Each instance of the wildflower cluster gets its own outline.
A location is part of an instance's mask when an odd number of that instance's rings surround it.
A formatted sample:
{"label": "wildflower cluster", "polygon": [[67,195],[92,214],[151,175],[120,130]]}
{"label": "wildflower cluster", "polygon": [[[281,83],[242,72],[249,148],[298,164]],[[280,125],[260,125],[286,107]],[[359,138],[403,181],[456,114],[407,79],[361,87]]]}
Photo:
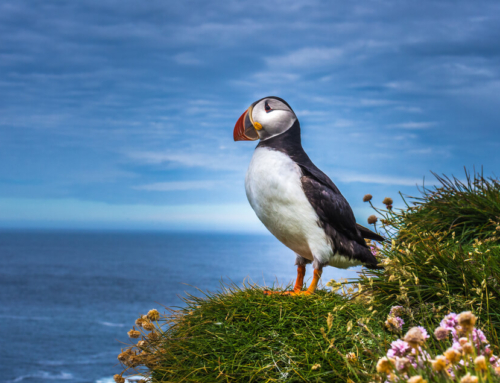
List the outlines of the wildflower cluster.
{"label": "wildflower cluster", "polygon": [[[493,353],[483,332],[475,327],[477,317],[468,311],[458,315],[454,313],[445,316],[434,332],[436,338],[441,349],[446,351],[432,358],[426,346],[426,341],[430,337],[425,329],[420,326],[411,328],[405,335],[403,339],[399,339],[391,343],[391,347],[385,356],[379,359],[376,368],[378,373],[382,374],[391,382],[425,383],[427,381],[434,381],[440,378],[449,379],[463,383],[476,383],[480,380],[484,381],[494,374],[500,377],[500,361]],[[394,317],[400,309],[397,305],[391,312]],[[451,345],[444,344],[451,339]]]}
{"label": "wildflower cluster", "polygon": [[[158,364],[161,351],[157,346],[157,342],[160,337],[160,327],[154,323],[160,319],[160,313],[155,309],[149,311],[147,315],[142,315],[135,321],[135,325],[127,334],[132,339],[139,339],[136,343],[125,349],[122,349],[117,358],[125,368],[123,372],[114,376],[115,383],[124,383],[125,379],[122,374],[132,368],[136,373],[140,367],[145,367],[152,370]],[[143,383],[147,380],[142,380],[138,383]],[[137,326],[138,331],[135,326]]]}
{"label": "wildflower cluster", "polygon": [[403,319],[399,316],[403,314],[404,308],[401,306],[395,306],[391,308],[391,309],[386,321],[385,322],[385,326],[389,331],[398,333],[402,331],[403,324],[405,323]]}

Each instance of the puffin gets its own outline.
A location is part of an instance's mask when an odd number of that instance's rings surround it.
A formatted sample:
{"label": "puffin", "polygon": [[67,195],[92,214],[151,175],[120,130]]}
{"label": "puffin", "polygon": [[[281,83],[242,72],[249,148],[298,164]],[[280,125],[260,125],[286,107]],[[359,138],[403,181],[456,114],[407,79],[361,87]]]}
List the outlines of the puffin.
{"label": "puffin", "polygon": [[[316,289],[325,266],[331,266],[343,269],[360,265],[373,269],[381,269],[365,240],[385,241],[382,236],[357,223],[350,205],[330,178],[314,165],[302,147],[300,125],[298,118],[288,103],[280,97],[270,96],[256,101],[242,114],[235,124],[233,135],[235,141],[260,141],[256,147],[245,177],[245,186],[247,198],[256,215],[268,230],[281,242],[296,254],[297,276],[293,291],[287,293],[293,295],[312,295]],[[302,290],[306,264],[312,264],[314,271],[312,280],[307,290]]]}

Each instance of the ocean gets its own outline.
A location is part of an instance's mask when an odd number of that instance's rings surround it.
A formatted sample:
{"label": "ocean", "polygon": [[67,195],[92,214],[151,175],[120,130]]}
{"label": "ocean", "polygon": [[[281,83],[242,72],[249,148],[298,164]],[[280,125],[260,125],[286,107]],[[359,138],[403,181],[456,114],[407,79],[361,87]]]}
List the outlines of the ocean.
{"label": "ocean", "polygon": [[[33,231],[0,231],[0,319],[1,325],[0,382],[53,382],[58,381],[104,383],[112,382],[112,376],[121,371],[116,358],[122,346],[121,342],[129,343],[126,332],[130,330],[136,318],[153,308],[161,310],[162,306],[182,306],[181,296],[186,292],[202,295],[197,289],[214,291],[220,289],[221,281],[241,285],[244,280],[262,285],[287,284],[295,279],[294,253],[270,235],[260,235],[140,232]],[[333,278],[355,278],[360,268],[344,270],[326,267],[323,276],[323,284]],[[310,265],[306,277],[311,279],[312,273]]]}

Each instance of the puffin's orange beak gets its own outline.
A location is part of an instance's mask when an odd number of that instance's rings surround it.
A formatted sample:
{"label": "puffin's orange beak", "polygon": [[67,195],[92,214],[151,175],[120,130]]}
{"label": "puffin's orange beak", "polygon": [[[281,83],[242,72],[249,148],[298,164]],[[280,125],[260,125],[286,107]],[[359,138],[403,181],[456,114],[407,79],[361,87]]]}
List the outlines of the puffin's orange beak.
{"label": "puffin's orange beak", "polygon": [[233,134],[234,141],[253,141],[259,139],[259,136],[251,120],[252,105],[249,109],[242,114],[236,123]]}

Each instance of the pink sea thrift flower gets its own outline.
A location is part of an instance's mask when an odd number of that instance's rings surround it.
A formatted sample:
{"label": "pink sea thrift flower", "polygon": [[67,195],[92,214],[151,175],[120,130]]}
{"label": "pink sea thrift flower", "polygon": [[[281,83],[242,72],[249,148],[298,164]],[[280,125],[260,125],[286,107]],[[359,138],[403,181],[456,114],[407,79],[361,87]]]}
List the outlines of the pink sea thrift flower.
{"label": "pink sea thrift flower", "polygon": [[449,330],[454,330],[457,325],[458,325],[457,314],[453,313],[449,313],[451,314],[446,315],[442,321],[440,322],[440,326]]}
{"label": "pink sea thrift flower", "polygon": [[424,350],[420,347],[418,349],[418,354],[416,349],[412,349],[410,354],[407,355],[407,357],[414,368],[419,368],[417,367],[423,368],[426,364],[426,363],[432,359],[429,353]]}
{"label": "pink sea thrift flower", "polygon": [[409,344],[407,342],[397,339],[399,340],[394,341],[391,343],[391,347],[388,351],[387,353],[387,357],[391,358],[398,357],[402,357],[406,355],[409,352],[410,348]]}
{"label": "pink sea thrift flower", "polygon": [[425,328],[421,326],[417,326],[418,329],[420,329],[424,338],[424,340],[428,339],[430,337],[427,332]]}
{"label": "pink sea thrift flower", "polygon": [[479,346],[482,342],[484,344],[488,343],[488,342],[484,334],[480,329],[476,329],[474,328],[472,332],[473,337],[473,341],[475,344]]}

